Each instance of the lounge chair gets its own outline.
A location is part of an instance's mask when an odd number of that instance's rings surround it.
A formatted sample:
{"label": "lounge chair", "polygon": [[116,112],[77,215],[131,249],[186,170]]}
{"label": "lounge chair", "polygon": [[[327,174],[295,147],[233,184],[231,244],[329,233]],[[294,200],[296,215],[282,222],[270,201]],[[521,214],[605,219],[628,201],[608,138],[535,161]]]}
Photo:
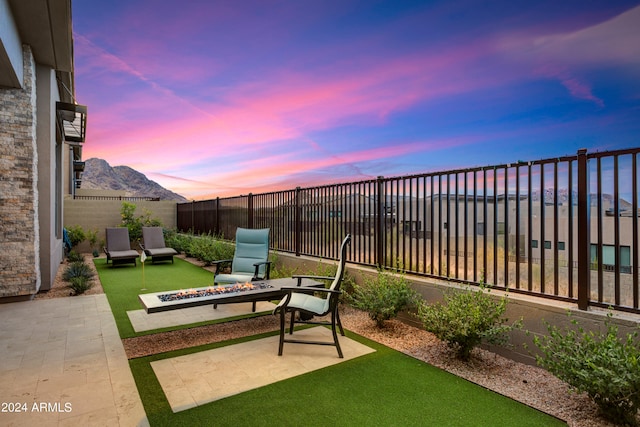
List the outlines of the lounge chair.
{"label": "lounge chair", "polygon": [[147,256],[151,258],[152,263],[164,261],[169,261],[174,262],[173,258],[178,252],[174,249],[166,246],[162,227],[142,227],[143,242],[140,246]]}
{"label": "lounge chair", "polygon": [[107,264],[111,261],[112,265],[132,263],[136,266],[136,260],[139,255],[137,251],[131,249],[128,229],[124,227],[118,227],[114,228],[106,228],[105,232],[106,238],[106,247],[103,248],[107,256]]}
{"label": "lounge chair", "polygon": [[[347,245],[351,243],[351,236],[347,235],[343,241],[341,246],[339,262],[335,277],[311,276],[292,276],[298,279],[299,286],[302,278],[309,278],[317,280],[332,280],[330,287],[325,289],[321,288],[292,287],[282,288],[288,292],[274,309],[273,314],[280,314],[280,335],[278,355],[282,356],[284,343],[293,343],[336,346],[339,358],[343,358],[343,354],[337,337],[336,326],[339,327],[341,335],[345,335],[339,316],[338,307],[341,283],[343,279],[345,266]],[[295,323],[308,324],[330,325],[332,330],[333,342],[317,341],[310,341],[285,338],[285,313],[291,313],[289,335],[293,335]],[[331,314],[330,321],[313,321],[314,316],[321,317]],[[296,311],[300,316],[296,320]],[[321,297],[315,295],[325,294]]]}
{"label": "lounge chair", "polygon": [[[215,261],[213,264],[214,268],[214,284],[217,285],[243,283],[259,280],[269,280],[270,274],[271,263],[268,259],[269,253],[269,229],[252,229],[238,228],[236,231],[236,245],[234,257],[233,259]],[[219,274],[221,266],[231,263],[231,272],[228,274]],[[256,305],[254,301],[253,307],[254,312]],[[218,305],[214,304],[214,310]]]}

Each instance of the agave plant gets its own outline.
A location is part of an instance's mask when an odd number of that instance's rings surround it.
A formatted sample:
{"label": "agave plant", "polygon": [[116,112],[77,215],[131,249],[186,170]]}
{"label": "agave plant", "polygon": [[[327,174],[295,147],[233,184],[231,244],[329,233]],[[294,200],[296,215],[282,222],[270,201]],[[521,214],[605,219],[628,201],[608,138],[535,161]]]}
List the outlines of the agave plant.
{"label": "agave plant", "polygon": [[84,277],[88,279],[94,276],[93,272],[88,265],[81,261],[77,261],[69,264],[63,274],[64,280],[69,281],[73,278],[78,277]]}

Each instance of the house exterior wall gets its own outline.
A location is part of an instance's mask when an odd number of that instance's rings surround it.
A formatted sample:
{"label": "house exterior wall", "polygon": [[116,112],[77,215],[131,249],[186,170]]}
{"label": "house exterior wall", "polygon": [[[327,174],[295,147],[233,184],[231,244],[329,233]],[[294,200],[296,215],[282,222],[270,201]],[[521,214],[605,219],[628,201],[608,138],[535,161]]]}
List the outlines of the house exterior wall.
{"label": "house exterior wall", "polygon": [[22,88],[12,89],[0,89],[0,297],[15,297],[33,294],[39,290],[41,284],[39,242],[38,184],[38,159],[36,133],[36,68],[34,58],[28,46],[23,46],[23,77]]}
{"label": "house exterior wall", "polygon": [[41,282],[40,290],[47,290],[51,288],[60,263],[63,257],[62,230],[62,197],[60,186],[62,172],[61,167],[63,163],[61,158],[67,150],[62,150],[62,143],[56,139],[56,103],[59,99],[55,73],[52,69],[46,66],[36,65],[37,118],[38,164],[38,171],[39,219],[39,234],[41,255],[40,260]]}

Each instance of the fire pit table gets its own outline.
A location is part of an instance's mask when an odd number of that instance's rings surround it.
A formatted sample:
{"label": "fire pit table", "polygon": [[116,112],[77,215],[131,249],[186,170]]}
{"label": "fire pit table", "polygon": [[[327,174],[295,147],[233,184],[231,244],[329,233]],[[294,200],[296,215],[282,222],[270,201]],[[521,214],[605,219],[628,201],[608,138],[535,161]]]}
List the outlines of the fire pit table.
{"label": "fire pit table", "polygon": [[245,302],[268,301],[282,298],[287,293],[281,289],[285,287],[301,286],[308,287],[325,287],[323,283],[310,279],[282,278],[276,279],[233,284],[233,285],[212,286],[176,291],[166,291],[139,295],[139,299],[147,313],[153,313],[204,305],[223,304]]}

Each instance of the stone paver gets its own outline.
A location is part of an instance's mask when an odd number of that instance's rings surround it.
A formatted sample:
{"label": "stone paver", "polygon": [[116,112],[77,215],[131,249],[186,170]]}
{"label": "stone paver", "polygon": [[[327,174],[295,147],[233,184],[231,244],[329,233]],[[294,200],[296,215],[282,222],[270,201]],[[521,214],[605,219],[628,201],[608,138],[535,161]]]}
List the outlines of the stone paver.
{"label": "stone paver", "polygon": [[3,405],[0,409],[0,426],[75,426],[84,425],[132,427],[130,426],[149,426],[106,296],[97,295],[38,300],[0,305],[0,399]]}
{"label": "stone paver", "polygon": [[[338,337],[345,357],[339,359],[335,347],[285,343],[283,355],[277,356],[279,336],[270,337],[173,358],[156,361],[150,363],[174,412],[178,412],[223,398],[355,358],[376,351],[347,337]],[[332,342],[331,331],[323,326],[293,332],[296,338],[300,339]]]}

